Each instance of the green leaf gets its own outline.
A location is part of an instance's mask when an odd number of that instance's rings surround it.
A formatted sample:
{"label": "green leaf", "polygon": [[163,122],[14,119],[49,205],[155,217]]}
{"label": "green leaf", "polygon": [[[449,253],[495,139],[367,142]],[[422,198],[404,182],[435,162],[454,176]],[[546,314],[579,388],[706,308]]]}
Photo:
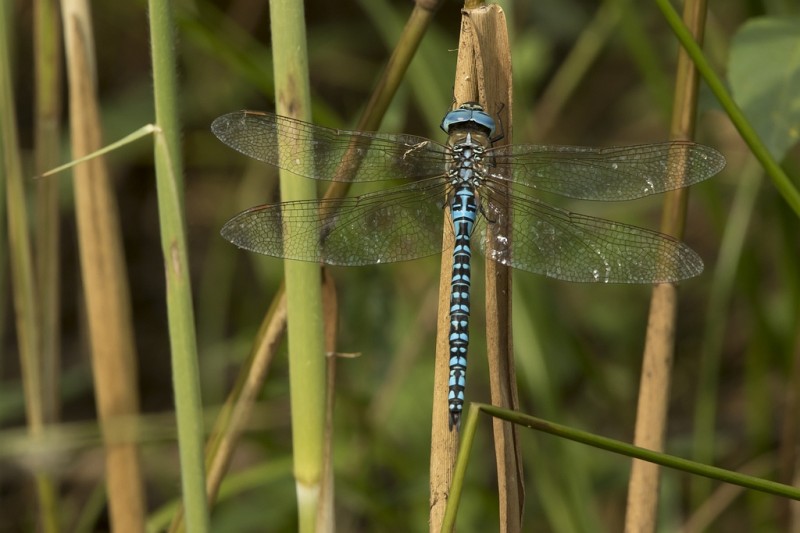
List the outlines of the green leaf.
{"label": "green leaf", "polygon": [[785,18],[765,17],[752,20],[744,25],[735,36],[732,42],[728,72],[734,98],[776,159],[781,160],[791,146],[800,139],[800,18]]}

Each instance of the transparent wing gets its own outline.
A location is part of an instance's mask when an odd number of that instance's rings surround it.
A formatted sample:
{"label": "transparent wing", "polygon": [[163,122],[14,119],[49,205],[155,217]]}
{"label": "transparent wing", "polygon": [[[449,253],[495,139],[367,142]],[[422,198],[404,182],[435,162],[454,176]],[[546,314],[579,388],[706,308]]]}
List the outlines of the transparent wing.
{"label": "transparent wing", "polygon": [[410,135],[338,130],[327,128],[266,112],[239,111],[216,118],[211,127],[214,134],[227,145],[248,156],[312,179],[361,182],[406,178],[421,179],[443,174],[448,150],[445,146],[424,138]]}
{"label": "transparent wing", "polygon": [[401,261],[430,255],[441,252],[445,196],[448,184],[440,179],[430,179],[396,188],[344,199],[301,201],[255,207],[239,214],[225,224],[221,231],[222,236],[239,247],[270,256],[338,265],[354,266]]}
{"label": "transparent wing", "polygon": [[702,181],[719,172],[725,165],[725,158],[713,148],[690,142],[676,141],[666,143],[610,148],[592,148],[565,146],[519,145],[502,146],[488,150],[488,156],[493,157],[495,167],[490,169],[490,173],[497,179],[512,181],[531,188],[574,198],[594,200],[629,200],[680,188]]}
{"label": "transparent wing", "polygon": [[[703,263],[699,256],[683,243],[663,234],[633,226],[573,213],[547,205],[534,198],[513,191],[510,203],[502,195],[492,191],[482,197],[482,208],[485,215],[476,226],[474,237],[486,257],[506,265],[558,279],[575,282],[636,283],[651,283],[672,282],[696,276],[703,271]],[[508,221],[506,212],[510,212],[511,222],[507,231],[498,230]],[[487,225],[496,231],[487,235]]]}

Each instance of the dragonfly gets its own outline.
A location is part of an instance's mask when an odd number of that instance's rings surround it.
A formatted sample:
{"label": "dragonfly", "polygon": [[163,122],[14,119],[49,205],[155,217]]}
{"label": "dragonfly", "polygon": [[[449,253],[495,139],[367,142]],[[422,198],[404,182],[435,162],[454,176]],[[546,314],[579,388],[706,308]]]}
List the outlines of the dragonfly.
{"label": "dragonfly", "polygon": [[334,265],[356,266],[410,260],[443,252],[443,242],[452,242],[453,262],[450,301],[448,402],[450,430],[459,427],[464,405],[469,334],[471,262],[473,246],[490,260],[521,270],[572,282],[669,284],[701,274],[703,261],[691,248],[670,236],[635,226],[570,212],[533,196],[540,192],[587,200],[615,201],[630,200],[685,187],[709,178],[724,168],[725,158],[714,148],[686,141],[607,148],[542,145],[494,145],[499,139],[496,122],[479,103],[467,102],[446,113],[440,127],[448,136],[445,144],[414,135],[332,129],[267,112],[241,110],[218,117],[212,124],[212,132],[225,144],[250,157],[310,179],[359,183],[401,179],[401,186],[342,198],[293,201],[254,207],[236,215],[223,226],[221,235],[240,248],[269,256]]}

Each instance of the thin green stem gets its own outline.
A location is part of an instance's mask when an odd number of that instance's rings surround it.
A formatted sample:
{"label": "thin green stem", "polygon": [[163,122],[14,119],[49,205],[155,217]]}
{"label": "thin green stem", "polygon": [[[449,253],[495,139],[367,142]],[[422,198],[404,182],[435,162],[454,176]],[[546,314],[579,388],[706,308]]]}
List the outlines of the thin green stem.
{"label": "thin green stem", "polygon": [[[795,487],[674,456],[638,447],[622,441],[600,436],[514,411],[480,403],[472,403],[469,408],[464,434],[465,441],[472,417],[472,411],[482,411],[489,415],[556,436],[629,457],[640,459],[678,470],[759,491],[800,501],[800,488]],[[462,443],[467,452],[471,449]]]}
{"label": "thin green stem", "polygon": [[203,420],[194,318],[186,241],[183,190],[183,172],[179,139],[179,125],[176,101],[177,89],[171,3],[151,0],[149,6],[156,122],[159,129],[155,137],[155,157],[162,250],[165,263],[169,328],[178,432],[183,499],[187,531],[202,533],[209,530],[209,518],[206,498],[203,450]]}
{"label": "thin green stem", "polygon": [[800,193],[771,154],[725,87],[721,79],[717,76],[704,56],[702,51],[691,35],[678,14],[668,0],[656,0],[668,23],[695,64],[697,69],[755,156],[760,162],[778,190],[795,213],[800,216]]}
{"label": "thin green stem", "polygon": [[458,508],[463,490],[465,477],[470,455],[477,431],[477,423],[480,412],[480,408],[475,408],[476,404],[470,404],[460,432],[460,442],[453,477],[451,484],[443,521],[441,531],[454,531]]}

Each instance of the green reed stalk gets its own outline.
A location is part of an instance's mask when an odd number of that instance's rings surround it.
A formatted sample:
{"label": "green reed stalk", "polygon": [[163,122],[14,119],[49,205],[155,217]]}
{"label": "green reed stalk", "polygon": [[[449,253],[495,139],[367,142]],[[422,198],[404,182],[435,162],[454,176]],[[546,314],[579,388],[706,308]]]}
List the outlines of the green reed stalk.
{"label": "green reed stalk", "polygon": [[[294,464],[300,532],[317,531],[317,515],[323,480],[323,459],[326,373],[320,269],[318,265],[287,260],[285,264],[285,280],[287,300],[291,410]],[[311,116],[305,25],[303,4],[292,0],[270,1],[276,104],[277,113],[309,121]],[[280,176],[282,202],[312,198],[317,194],[314,180],[301,179],[281,169]],[[301,146],[281,146],[281,150],[299,151]]]}
{"label": "green reed stalk", "polygon": [[172,359],[173,382],[176,406],[184,510],[187,531],[202,533],[209,530],[209,518],[206,498],[203,453],[203,418],[194,320],[186,238],[185,211],[183,193],[183,172],[179,139],[179,125],[176,101],[177,87],[174,49],[173,22],[170,2],[151,0],[149,6],[156,122],[159,129],[155,136],[155,159],[162,248],[165,265],[168,316]]}

